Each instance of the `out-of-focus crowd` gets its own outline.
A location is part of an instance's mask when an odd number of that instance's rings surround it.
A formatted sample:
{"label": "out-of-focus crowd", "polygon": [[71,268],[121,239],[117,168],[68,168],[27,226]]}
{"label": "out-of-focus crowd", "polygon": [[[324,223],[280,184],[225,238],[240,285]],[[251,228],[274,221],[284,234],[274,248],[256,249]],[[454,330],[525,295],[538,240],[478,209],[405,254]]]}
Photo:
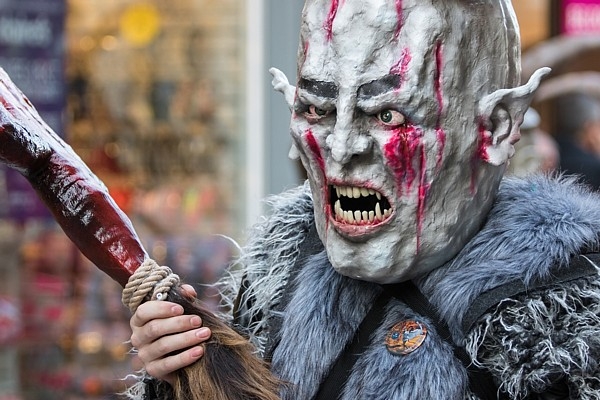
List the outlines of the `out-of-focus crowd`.
{"label": "out-of-focus crowd", "polygon": [[587,93],[575,91],[558,96],[554,103],[554,131],[550,133],[543,129],[540,115],[534,108],[530,108],[526,114],[521,129],[521,139],[516,145],[516,152],[510,162],[507,173],[520,176],[538,172],[551,173],[560,173],[568,175],[576,175],[582,182],[599,190],[600,186],[600,99]]}

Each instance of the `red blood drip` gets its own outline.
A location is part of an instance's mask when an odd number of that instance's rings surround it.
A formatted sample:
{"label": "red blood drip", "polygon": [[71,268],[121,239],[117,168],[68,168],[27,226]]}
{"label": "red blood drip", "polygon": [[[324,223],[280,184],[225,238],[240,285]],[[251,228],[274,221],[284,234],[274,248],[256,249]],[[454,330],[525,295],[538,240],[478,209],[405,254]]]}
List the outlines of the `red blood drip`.
{"label": "red blood drip", "polygon": [[339,0],[332,0],[330,8],[328,15],[324,24],[324,28],[326,31],[326,36],[328,41],[332,40],[333,23],[337,14],[337,12],[339,8]]}
{"label": "red blood drip", "polygon": [[438,153],[436,163],[436,170],[441,167],[446,138],[446,134],[444,130],[441,126],[441,117],[444,109],[443,96],[442,73],[443,68],[442,55],[442,49],[441,42],[438,42],[436,49],[436,70],[434,80],[434,84],[438,106],[436,129],[437,140],[439,144]]}
{"label": "red blood drip", "polygon": [[[316,161],[324,178],[325,176],[325,162],[319,145],[311,129],[308,129],[305,134],[306,142]],[[324,201],[323,204],[324,213],[327,214],[331,212],[327,201]],[[322,190],[324,199],[328,199],[328,186],[324,185]],[[326,220],[329,221],[329,218]]]}
{"label": "red blood drip", "polygon": [[480,161],[489,161],[489,155],[486,148],[492,144],[492,140],[491,135],[489,135],[484,125],[483,121],[479,121],[478,128],[478,142],[476,152],[472,159],[471,166],[472,170],[471,183],[471,193],[474,195],[476,192],[476,184],[478,172],[478,168],[480,164]]}
{"label": "red blood drip", "polygon": [[312,131],[313,130],[308,129],[305,134],[306,140],[309,148],[313,154],[314,157],[317,162],[322,173],[324,174],[325,170],[325,166],[324,159],[322,155],[320,147]]}
{"label": "red blood drip", "polygon": [[431,185],[430,182],[427,182],[426,175],[426,157],[425,150],[424,146],[421,146],[420,163],[420,176],[418,192],[418,199],[417,222],[417,252],[419,251],[421,243],[421,236],[423,225],[424,218],[425,214],[425,209],[426,199]]}
{"label": "red blood drip", "polygon": [[301,62],[300,69],[301,71],[308,57],[308,55],[310,47],[309,41],[305,41],[303,45],[303,52],[304,56]]}
{"label": "red blood drip", "polygon": [[403,0],[395,0],[396,5],[396,9],[398,17],[397,28],[396,26],[395,35],[396,39],[399,35],[402,29],[403,25]]}
{"label": "red blood drip", "polygon": [[422,131],[414,126],[407,126],[395,130],[392,136],[384,147],[384,153],[388,163],[393,171],[400,196],[403,191],[409,192],[417,176],[414,165],[417,164],[419,169],[418,206],[417,207],[417,252],[420,245],[420,239],[424,216],[426,198],[431,184],[427,183],[426,170],[427,163]]}
{"label": "red blood drip", "polygon": [[434,80],[434,84],[436,96],[438,104],[437,126],[439,129],[440,125],[441,115],[443,111],[444,106],[443,101],[442,76],[442,69],[443,65],[442,60],[442,47],[440,42],[438,42],[436,48],[436,68]]}
{"label": "red blood drip", "polygon": [[401,127],[393,131],[393,135],[384,147],[384,153],[388,163],[392,169],[395,176],[398,189],[401,195],[403,190],[410,190],[416,177],[414,165],[414,160],[420,153],[420,148],[423,147],[422,131],[414,126],[410,125],[405,127]]}

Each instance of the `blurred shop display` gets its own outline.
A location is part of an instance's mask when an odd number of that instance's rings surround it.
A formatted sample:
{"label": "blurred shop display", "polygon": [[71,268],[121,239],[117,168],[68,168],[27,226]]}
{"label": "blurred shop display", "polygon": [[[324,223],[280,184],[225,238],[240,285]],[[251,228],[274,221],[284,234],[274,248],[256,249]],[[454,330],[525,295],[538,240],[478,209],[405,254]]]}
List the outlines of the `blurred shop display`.
{"label": "blurred shop display", "polygon": [[[61,135],[104,182],[121,208],[129,215],[152,258],[170,267],[187,283],[192,284],[208,307],[216,307],[216,291],[212,286],[238,251],[229,237],[243,231],[244,187],[240,173],[245,136],[243,131],[245,3],[234,0],[172,0],[0,0],[0,62],[54,130]],[[114,399],[127,386],[126,376],[140,367],[129,349],[129,312],[121,303],[121,287],[91,265],[65,236],[22,176],[0,167],[0,275],[0,396],[0,400]]]}
{"label": "blurred shop display", "polygon": [[[0,288],[0,336],[2,383],[6,388],[0,394],[19,393],[21,399],[108,399],[123,391],[129,382],[126,377],[141,366],[129,352],[129,312],[121,303],[121,287],[87,261],[54,223],[30,223],[24,227],[0,229],[0,250],[10,256],[0,268],[0,272],[9,279]],[[196,288],[199,297],[208,307],[216,309],[217,292],[212,285],[221,275],[233,256],[235,248],[229,239],[215,235],[204,237],[157,236],[147,239],[148,248],[157,259],[169,265],[187,282]]]}
{"label": "blurred shop display", "polygon": [[223,212],[231,214],[232,206],[227,204],[235,178],[236,148],[240,141],[243,116],[240,111],[242,95],[242,17],[240,3],[231,0],[219,2],[182,0],[170,2],[150,1],[143,2],[91,0],[70,0],[67,49],[68,53],[67,78],[69,86],[68,113],[70,143],[94,170],[116,186],[129,185],[150,190],[177,181],[180,185],[201,186],[207,181],[218,181],[214,195],[220,197]]}
{"label": "blurred shop display", "polygon": [[[63,119],[66,95],[64,71],[65,62],[64,33],[66,9],[66,0],[0,0],[0,66],[10,75],[13,80],[28,96],[44,119],[55,131],[60,133],[64,131]],[[9,215],[11,219],[23,221],[30,217],[48,217],[47,212],[25,180],[16,172],[0,165],[0,174],[4,180],[0,183],[9,190],[2,195],[0,217]]]}
{"label": "blurred shop display", "polygon": [[[598,181],[597,172],[600,159],[594,152],[591,142],[584,144],[576,132],[565,132],[561,126],[565,119],[560,102],[560,98],[578,93],[600,99],[600,0],[561,0],[557,2],[554,24],[556,35],[538,43],[523,52],[523,79],[538,67],[547,66],[552,68],[551,74],[544,79],[534,97],[532,105],[540,114],[540,128],[551,134],[557,141],[563,163],[559,158],[558,170],[575,173],[585,176],[588,183]],[[569,147],[576,143],[580,154],[573,165],[569,165],[570,161]]]}
{"label": "blurred shop display", "polygon": [[560,0],[559,29],[560,34],[567,35],[587,35],[600,34],[600,1],[596,0]]}

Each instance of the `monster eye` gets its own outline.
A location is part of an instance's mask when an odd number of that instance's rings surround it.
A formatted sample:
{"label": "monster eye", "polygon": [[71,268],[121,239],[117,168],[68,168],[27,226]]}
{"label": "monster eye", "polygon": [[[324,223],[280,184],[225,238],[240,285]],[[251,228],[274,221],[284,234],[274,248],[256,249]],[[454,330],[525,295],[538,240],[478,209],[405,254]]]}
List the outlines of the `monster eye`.
{"label": "monster eye", "polygon": [[313,105],[310,105],[308,108],[307,114],[310,116],[318,118],[326,116],[328,113],[328,111],[317,107]]}
{"label": "monster eye", "polygon": [[318,107],[314,105],[308,105],[303,114],[310,123],[317,123],[323,118],[327,117],[333,113],[334,111],[329,110]]}
{"label": "monster eye", "polygon": [[397,111],[387,109],[389,110],[384,110],[378,113],[377,117],[379,121],[388,126],[397,126],[401,125],[405,123],[405,119],[404,115]]}

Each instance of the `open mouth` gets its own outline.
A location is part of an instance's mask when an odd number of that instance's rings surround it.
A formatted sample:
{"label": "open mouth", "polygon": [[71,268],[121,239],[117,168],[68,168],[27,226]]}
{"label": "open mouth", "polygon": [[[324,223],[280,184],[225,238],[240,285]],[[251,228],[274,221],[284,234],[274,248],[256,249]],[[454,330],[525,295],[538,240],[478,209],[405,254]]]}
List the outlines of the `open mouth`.
{"label": "open mouth", "polygon": [[382,222],[389,218],[392,213],[392,209],[390,204],[386,197],[379,192],[365,187],[343,186],[332,185],[329,190],[330,194],[330,204],[335,221],[341,223],[355,225],[374,225]]}

